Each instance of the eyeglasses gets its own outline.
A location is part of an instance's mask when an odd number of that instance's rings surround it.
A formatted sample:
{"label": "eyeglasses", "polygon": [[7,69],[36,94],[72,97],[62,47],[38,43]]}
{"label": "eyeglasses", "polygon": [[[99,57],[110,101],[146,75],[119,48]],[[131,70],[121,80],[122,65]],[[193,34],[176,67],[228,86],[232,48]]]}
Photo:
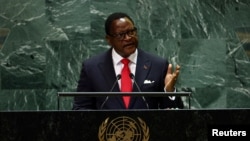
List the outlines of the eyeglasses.
{"label": "eyeglasses", "polygon": [[125,32],[123,32],[115,34],[113,34],[109,35],[118,39],[118,40],[122,40],[125,39],[126,35],[130,36],[131,37],[135,36],[137,33],[137,29],[135,26],[134,28]]}

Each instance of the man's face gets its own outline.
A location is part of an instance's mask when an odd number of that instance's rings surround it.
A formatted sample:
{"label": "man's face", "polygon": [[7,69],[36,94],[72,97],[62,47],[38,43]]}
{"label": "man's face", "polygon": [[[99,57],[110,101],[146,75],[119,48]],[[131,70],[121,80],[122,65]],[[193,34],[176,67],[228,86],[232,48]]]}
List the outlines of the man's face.
{"label": "man's face", "polygon": [[136,29],[131,21],[127,18],[121,18],[113,21],[111,26],[110,33],[112,35],[106,35],[107,42],[114,48],[117,53],[126,58],[126,57],[130,56],[130,54],[134,53],[138,45],[138,40],[137,33]]}

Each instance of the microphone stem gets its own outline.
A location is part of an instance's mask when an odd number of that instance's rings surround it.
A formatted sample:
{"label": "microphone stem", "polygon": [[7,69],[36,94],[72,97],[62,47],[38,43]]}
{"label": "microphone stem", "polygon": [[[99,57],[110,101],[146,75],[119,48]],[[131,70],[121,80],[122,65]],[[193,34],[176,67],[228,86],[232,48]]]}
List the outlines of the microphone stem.
{"label": "microphone stem", "polygon": [[[136,85],[137,88],[139,92],[142,92],[139,86],[135,80],[135,78],[132,72],[130,75],[130,76],[133,80],[135,85]],[[149,109],[149,107],[148,103],[143,95],[142,98],[143,100],[146,105],[147,109]]]}

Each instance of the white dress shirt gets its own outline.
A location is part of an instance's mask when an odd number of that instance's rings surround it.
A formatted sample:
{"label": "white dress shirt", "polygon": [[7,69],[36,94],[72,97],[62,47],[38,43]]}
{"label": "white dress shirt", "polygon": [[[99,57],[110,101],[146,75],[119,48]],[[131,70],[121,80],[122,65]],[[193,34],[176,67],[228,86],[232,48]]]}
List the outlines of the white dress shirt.
{"label": "white dress shirt", "polygon": [[[112,50],[112,55],[113,63],[116,75],[116,76],[120,74],[121,74],[122,69],[124,65],[125,64],[121,63],[121,60],[124,58],[118,54],[113,48]],[[136,68],[137,56],[138,52],[136,48],[136,51],[127,58],[128,59],[130,60],[129,64],[130,72],[135,75]],[[121,80],[119,80],[118,82],[120,89],[121,87]],[[133,80],[132,81],[133,83]]]}

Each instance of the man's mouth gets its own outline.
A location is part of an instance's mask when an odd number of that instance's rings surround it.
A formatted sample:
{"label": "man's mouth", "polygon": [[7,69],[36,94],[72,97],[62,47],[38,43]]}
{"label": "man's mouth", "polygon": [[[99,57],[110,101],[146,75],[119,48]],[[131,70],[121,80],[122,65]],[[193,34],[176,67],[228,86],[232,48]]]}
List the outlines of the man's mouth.
{"label": "man's mouth", "polygon": [[123,47],[130,47],[135,45],[132,43],[128,44],[127,44]]}

